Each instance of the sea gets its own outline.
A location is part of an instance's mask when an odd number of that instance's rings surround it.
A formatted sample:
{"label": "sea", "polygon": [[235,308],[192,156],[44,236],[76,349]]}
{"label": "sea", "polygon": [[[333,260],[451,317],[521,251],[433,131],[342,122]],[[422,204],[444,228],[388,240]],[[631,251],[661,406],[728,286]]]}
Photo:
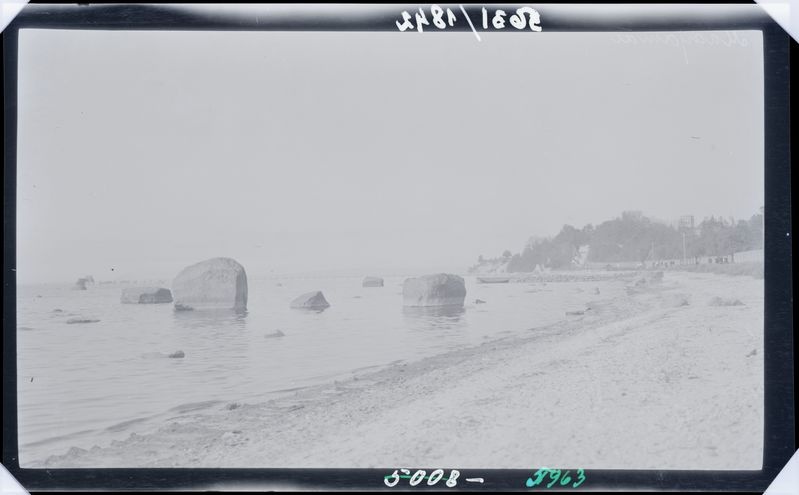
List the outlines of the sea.
{"label": "sea", "polygon": [[[563,320],[565,312],[584,309],[587,302],[597,298],[596,289],[613,290],[612,282],[520,282],[484,284],[465,274],[467,293],[464,308],[428,310],[402,307],[402,284],[407,276],[384,277],[384,287],[362,287],[362,276],[302,276],[250,278],[246,313],[175,311],[172,304],[121,304],[121,289],[138,284],[102,283],[90,285],[87,290],[74,290],[71,285],[19,285],[17,292],[17,371],[20,462],[23,467],[74,447],[87,449],[153,430],[170,417],[236,404],[264,402],[279,394],[442,353],[525,332]],[[331,306],[322,312],[290,309],[290,303],[298,294],[320,289]],[[99,321],[68,324],[70,317]],[[182,350],[183,357],[167,357]]]}

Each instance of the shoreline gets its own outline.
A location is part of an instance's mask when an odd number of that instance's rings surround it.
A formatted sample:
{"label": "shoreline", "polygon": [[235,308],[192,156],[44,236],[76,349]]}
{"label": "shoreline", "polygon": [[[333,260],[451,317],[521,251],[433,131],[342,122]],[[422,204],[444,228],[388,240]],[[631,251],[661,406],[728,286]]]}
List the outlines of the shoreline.
{"label": "shoreline", "polygon": [[[528,329],[529,335],[500,337],[480,344],[409,362],[394,363],[380,369],[352,373],[352,377],[284,393],[260,404],[223,405],[194,414],[177,414],[148,434],[131,434],[127,439],[88,450],[73,448],[69,452],[32,463],[24,467],[378,467],[410,465],[525,469],[537,465],[580,465],[585,468],[643,469],[648,468],[689,469],[759,468],[760,452],[753,452],[758,430],[762,433],[762,324],[759,339],[752,327],[735,333],[758,351],[760,382],[748,375],[748,397],[722,395],[731,366],[719,368],[727,373],[713,373],[720,363],[739,360],[757,372],[756,360],[722,352],[704,361],[695,357],[720,338],[712,332],[696,332],[693,313],[713,313],[712,325],[735,326],[741,318],[729,319],[728,311],[746,312],[750,323],[759,308],[751,293],[759,281],[740,277],[741,294],[747,293],[747,305],[734,308],[711,308],[698,298],[685,305],[682,291],[711,283],[708,293],[719,292],[731,283],[716,275],[667,273],[663,282],[621,297],[593,301],[583,315],[567,316],[552,325]],[[687,390],[700,395],[713,390],[722,403],[746,402],[747,422],[733,431],[752,431],[737,440],[746,444],[733,455],[697,458],[682,450],[696,441],[697,426],[707,427],[709,401],[693,404],[678,397]],[[626,411],[631,412],[629,420],[645,430],[657,424],[655,442],[642,444],[642,439],[615,430]],[[713,438],[731,436],[737,415],[729,414],[712,431]],[[669,407],[700,421],[675,421],[691,431],[673,436],[675,422],[669,419]],[[669,330],[697,340],[671,355],[663,343],[680,344]],[[715,439],[707,452],[730,447]],[[760,398],[759,428],[752,429]],[[626,343],[632,352],[619,351],[619,343]],[[635,333],[646,333],[646,339],[636,339]],[[637,448],[649,452],[643,460]],[[759,307],[762,318],[762,292]]]}

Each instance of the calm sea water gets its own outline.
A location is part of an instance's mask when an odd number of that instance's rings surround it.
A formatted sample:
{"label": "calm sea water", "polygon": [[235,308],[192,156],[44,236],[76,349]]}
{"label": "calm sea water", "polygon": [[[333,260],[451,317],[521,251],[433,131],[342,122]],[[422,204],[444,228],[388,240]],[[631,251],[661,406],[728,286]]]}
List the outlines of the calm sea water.
{"label": "calm sea water", "polygon": [[[402,308],[401,284],[405,277],[387,277],[383,288],[362,288],[361,277],[249,279],[248,313],[241,315],[228,313],[174,312],[172,304],[138,305],[120,304],[121,285],[98,284],[83,292],[56,285],[24,286],[18,287],[18,379],[20,458],[23,464],[62,453],[72,446],[88,448],[155,428],[162,420],[192,410],[222,406],[228,402],[258,402],[287,389],[309,386],[400,361],[411,361],[563,320],[565,311],[582,309],[587,301],[597,298],[593,289],[614,290],[609,282],[477,284],[473,277],[467,277],[466,307],[457,311],[422,311]],[[322,290],[332,306],[321,313],[289,309],[291,299],[310,290]],[[76,316],[99,319],[97,323],[67,324],[67,319]],[[186,356],[180,360],[164,356],[180,349]],[[283,337],[266,337],[280,329]]]}

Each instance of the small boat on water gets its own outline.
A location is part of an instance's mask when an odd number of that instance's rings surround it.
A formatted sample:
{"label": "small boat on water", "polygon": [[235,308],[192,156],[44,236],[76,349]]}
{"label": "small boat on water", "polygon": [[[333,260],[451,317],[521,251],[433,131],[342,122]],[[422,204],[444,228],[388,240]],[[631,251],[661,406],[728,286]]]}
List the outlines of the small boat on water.
{"label": "small boat on water", "polygon": [[509,277],[477,277],[477,281],[480,283],[485,283],[483,284],[492,283],[508,283],[510,279]]}

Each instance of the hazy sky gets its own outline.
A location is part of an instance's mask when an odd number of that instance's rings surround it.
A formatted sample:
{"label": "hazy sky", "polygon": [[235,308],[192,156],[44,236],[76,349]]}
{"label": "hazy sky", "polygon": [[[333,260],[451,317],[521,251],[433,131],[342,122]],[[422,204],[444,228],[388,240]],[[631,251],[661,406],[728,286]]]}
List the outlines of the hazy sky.
{"label": "hazy sky", "polygon": [[747,218],[763,205],[763,98],[762,39],[759,32],[738,32],[739,43],[712,45],[685,38],[678,44],[643,32],[633,40],[610,33],[483,33],[481,43],[469,32],[432,33],[164,32],[21,30],[19,47],[18,274],[19,282],[68,281],[89,273],[98,278],[171,278],[184,266],[212,256],[233,256],[253,275],[330,270],[383,274],[466,269],[479,255],[496,256],[506,249],[519,252],[530,235],[554,236],[563,224],[601,223],[631,208],[668,221],[685,214]]}

